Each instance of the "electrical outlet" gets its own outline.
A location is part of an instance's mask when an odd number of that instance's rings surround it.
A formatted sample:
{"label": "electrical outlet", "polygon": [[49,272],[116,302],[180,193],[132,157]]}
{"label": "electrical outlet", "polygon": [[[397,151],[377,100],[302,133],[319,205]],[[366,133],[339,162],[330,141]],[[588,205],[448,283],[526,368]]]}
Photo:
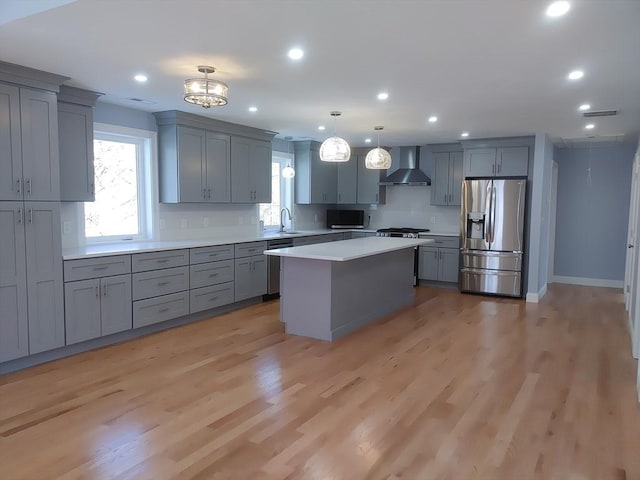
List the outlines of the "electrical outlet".
{"label": "electrical outlet", "polygon": [[71,226],[71,222],[67,221],[63,222],[63,233],[66,235],[70,234]]}
{"label": "electrical outlet", "polygon": [[436,224],[436,216],[434,215],[435,216],[431,216],[430,221],[432,224]]}
{"label": "electrical outlet", "polygon": [[186,229],[188,224],[187,225],[187,220],[184,218],[182,218],[181,221],[181,227],[182,229]]}
{"label": "electrical outlet", "polygon": [[209,219],[208,217],[204,217],[203,220],[203,227],[208,227],[209,225]]}

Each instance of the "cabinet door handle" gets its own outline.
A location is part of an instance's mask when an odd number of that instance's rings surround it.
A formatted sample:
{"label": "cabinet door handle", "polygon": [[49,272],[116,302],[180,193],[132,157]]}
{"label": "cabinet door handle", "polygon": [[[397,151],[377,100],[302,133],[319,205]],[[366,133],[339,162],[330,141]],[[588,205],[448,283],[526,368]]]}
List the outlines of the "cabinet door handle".
{"label": "cabinet door handle", "polygon": [[207,191],[208,195],[208,198],[210,201],[211,197],[211,188],[208,188],[208,193]]}
{"label": "cabinet door handle", "polygon": [[24,219],[23,218],[23,211],[20,207],[20,209],[18,209],[18,214],[17,223],[19,224],[23,224]]}
{"label": "cabinet door handle", "polygon": [[168,259],[159,259],[158,258],[157,263],[166,263],[170,260]]}
{"label": "cabinet door handle", "polygon": [[96,183],[92,182],[90,184],[90,193],[91,195],[95,195],[95,184]]}
{"label": "cabinet door handle", "polygon": [[164,286],[168,285],[169,282],[168,281],[162,281],[164,282],[159,282],[158,281],[157,286]]}
{"label": "cabinet door handle", "polygon": [[99,287],[97,284],[95,287],[95,294],[96,298],[99,298]]}
{"label": "cabinet door handle", "polygon": [[93,267],[93,270],[96,271],[105,270],[109,267],[105,265],[106,266],[97,266]]}
{"label": "cabinet door handle", "polygon": [[105,296],[106,298],[107,294],[107,285],[105,285],[107,284],[103,285],[103,296]]}
{"label": "cabinet door handle", "polygon": [[168,309],[170,308],[165,308],[158,310],[157,314],[158,313],[164,313],[170,310]]}
{"label": "cabinet door handle", "polygon": [[18,194],[21,194],[22,192],[21,180],[22,179],[18,178],[16,180],[16,189]]}
{"label": "cabinet door handle", "polygon": [[495,174],[495,164],[492,164],[492,174]]}
{"label": "cabinet door handle", "polygon": [[29,211],[29,223],[32,224],[33,222],[33,209],[30,208]]}
{"label": "cabinet door handle", "polygon": [[218,300],[219,297],[215,296],[213,297],[211,297],[207,300],[210,302],[212,302]]}
{"label": "cabinet door handle", "polygon": [[212,278],[218,276],[218,273],[211,273],[213,274],[209,274],[209,278]]}
{"label": "cabinet door handle", "polygon": [[28,195],[31,195],[31,181],[30,179],[26,179],[25,183],[26,185],[26,190]]}
{"label": "cabinet door handle", "polygon": [[502,162],[501,164],[501,162],[499,163],[498,164],[498,173],[502,172],[501,171]]}
{"label": "cabinet door handle", "polygon": [[202,190],[202,195],[203,199],[206,199],[206,190],[204,187]]}

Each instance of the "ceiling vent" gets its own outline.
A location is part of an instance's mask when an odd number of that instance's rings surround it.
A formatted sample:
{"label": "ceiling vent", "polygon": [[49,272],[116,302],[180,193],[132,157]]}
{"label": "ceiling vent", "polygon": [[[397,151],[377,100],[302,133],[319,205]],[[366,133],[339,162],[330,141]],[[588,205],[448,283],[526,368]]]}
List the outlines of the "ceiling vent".
{"label": "ceiling vent", "polygon": [[128,100],[139,103],[143,104],[147,104],[152,105],[150,104],[155,104],[156,102],[139,98],[138,98],[132,97],[134,98],[128,98]]}
{"label": "ceiling vent", "polygon": [[601,110],[599,111],[592,111],[584,112],[583,115],[586,118],[597,117],[614,116],[618,114],[618,110]]}

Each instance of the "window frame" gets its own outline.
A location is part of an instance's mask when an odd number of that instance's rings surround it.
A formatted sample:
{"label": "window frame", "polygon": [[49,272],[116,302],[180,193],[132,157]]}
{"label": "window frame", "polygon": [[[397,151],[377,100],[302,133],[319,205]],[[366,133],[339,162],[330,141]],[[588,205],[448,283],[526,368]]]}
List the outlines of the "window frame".
{"label": "window frame", "polygon": [[152,238],[153,232],[153,222],[152,199],[153,192],[152,175],[152,166],[156,157],[156,132],[108,124],[94,123],[93,133],[95,140],[101,140],[136,144],[136,166],[137,188],[138,220],[138,233],[134,235],[112,235],[91,237],[86,234],[85,201],[81,205],[80,213],[82,236],[86,244],[101,244],[128,241],[142,241]]}
{"label": "window frame", "polygon": [[[294,178],[286,178],[282,176],[282,169],[288,165],[294,165],[294,155],[290,153],[275,151],[273,151],[271,163],[280,163],[280,173],[279,177],[280,181],[280,207],[289,209],[293,217],[293,184]],[[279,231],[280,225],[279,220],[277,225],[264,225],[264,231],[267,232]],[[285,223],[285,228],[290,229],[292,228],[292,222],[287,218],[284,219]],[[264,204],[259,204],[258,212],[260,215],[260,205],[266,205]],[[259,220],[264,220],[263,218],[259,218]]]}

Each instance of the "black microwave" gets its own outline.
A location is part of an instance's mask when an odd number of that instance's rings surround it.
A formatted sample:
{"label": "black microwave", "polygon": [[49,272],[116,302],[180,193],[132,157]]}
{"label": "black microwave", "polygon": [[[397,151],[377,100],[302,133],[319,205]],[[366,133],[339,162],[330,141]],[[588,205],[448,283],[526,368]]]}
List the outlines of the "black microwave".
{"label": "black microwave", "polygon": [[332,209],[327,209],[326,220],[327,218],[327,228],[364,228],[364,210],[354,210]]}

